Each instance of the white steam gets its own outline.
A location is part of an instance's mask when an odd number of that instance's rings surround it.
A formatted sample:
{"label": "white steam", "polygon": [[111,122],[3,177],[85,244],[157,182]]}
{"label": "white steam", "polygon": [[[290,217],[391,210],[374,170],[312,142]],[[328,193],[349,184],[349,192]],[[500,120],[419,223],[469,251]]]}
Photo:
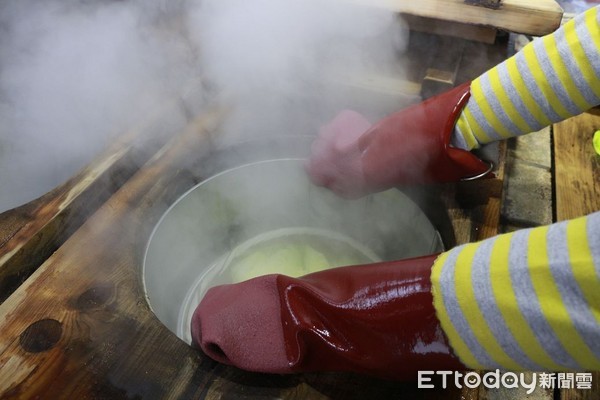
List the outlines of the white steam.
{"label": "white steam", "polygon": [[[238,140],[265,134],[314,134],[317,127],[343,108],[355,108],[373,117],[378,117],[399,107],[399,94],[371,95],[365,86],[377,86],[376,77],[387,76],[401,77],[400,53],[404,47],[403,31],[398,18],[390,12],[355,6],[336,0],[202,0],[192,1],[38,0],[8,0],[0,4],[0,212],[31,200],[58,185],[86,164],[116,137],[137,123],[166,99],[185,97],[191,81],[203,79],[233,111],[223,138]],[[182,110],[167,123],[182,124],[186,110]]]}
{"label": "white steam", "polygon": [[0,5],[0,140],[0,211],[25,203],[57,186],[86,164],[118,135],[129,129],[162,100],[182,90],[182,85],[199,71],[193,64],[192,53],[182,36],[159,26],[167,15],[165,10],[131,2],[99,1],[64,1],[10,0]]}
{"label": "white steam", "polygon": [[[237,114],[229,121],[227,132],[235,137],[239,135],[298,134],[313,134],[317,126],[325,122],[343,108],[359,107],[368,113],[373,110],[382,115],[399,106],[388,97],[382,102],[381,98],[367,98],[369,92],[359,87],[373,85],[373,79],[379,75],[402,77],[400,54],[405,46],[405,33],[399,17],[390,11],[354,5],[350,1],[330,0],[207,0],[192,12],[191,33],[199,42],[202,53],[203,71],[234,106]],[[364,109],[370,102],[370,110]]]}

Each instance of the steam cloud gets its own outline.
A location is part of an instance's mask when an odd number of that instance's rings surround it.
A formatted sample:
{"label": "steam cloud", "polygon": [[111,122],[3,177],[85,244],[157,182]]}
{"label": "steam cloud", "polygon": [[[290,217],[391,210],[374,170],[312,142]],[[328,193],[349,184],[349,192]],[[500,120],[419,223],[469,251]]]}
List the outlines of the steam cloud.
{"label": "steam cloud", "polygon": [[[398,56],[405,44],[401,22],[392,13],[368,7],[350,6],[348,2],[332,0],[197,0],[181,1],[47,0],[10,0],[0,3],[0,212],[29,201],[61,183],[90,161],[118,135],[135,125],[166,98],[187,97],[190,82],[201,78],[212,90],[212,94],[198,94],[206,103],[214,96],[234,109],[223,134],[223,140],[237,140],[267,134],[315,134],[317,127],[343,108],[354,108],[376,118],[399,107],[399,99],[394,94],[367,96],[361,86],[375,84],[372,78],[380,75],[402,77]],[[165,122],[175,125],[183,124],[187,110],[181,109]]]}
{"label": "steam cloud", "polygon": [[[282,2],[275,0],[223,0],[204,1],[194,15],[198,23],[191,23],[191,30],[200,43],[203,55],[203,70],[224,94],[234,99],[237,113],[230,121],[228,133],[256,136],[263,134],[313,134],[318,124],[329,119],[342,108],[355,107],[367,113],[374,110],[383,114],[395,106],[383,104],[381,99],[366,98],[364,89],[361,93],[357,86],[368,85],[378,75],[402,77],[398,55],[405,47],[405,36],[401,21],[390,11],[353,5],[348,1],[324,0],[295,0]],[[369,102],[373,103],[369,110],[364,109]]]}

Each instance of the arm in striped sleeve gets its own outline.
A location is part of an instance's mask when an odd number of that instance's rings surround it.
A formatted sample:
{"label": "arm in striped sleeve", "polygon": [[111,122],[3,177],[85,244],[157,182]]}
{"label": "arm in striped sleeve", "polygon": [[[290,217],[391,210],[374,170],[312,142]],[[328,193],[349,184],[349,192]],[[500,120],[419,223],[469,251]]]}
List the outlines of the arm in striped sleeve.
{"label": "arm in striped sleeve", "polygon": [[457,121],[452,141],[455,146],[464,149],[473,149],[487,143],[536,131],[551,124],[579,114],[600,103],[600,6],[596,6],[570,21],[553,33],[533,41],[514,56],[483,74],[472,82],[470,99]]}
{"label": "arm in striped sleeve", "polygon": [[453,349],[464,364],[472,368],[522,370],[600,370],[600,211],[588,216],[543,227],[528,229],[457,247],[441,255],[436,261],[432,270],[432,291],[437,315]]}
{"label": "arm in striped sleeve", "polygon": [[536,40],[514,56],[470,82],[392,114],[372,125],[361,114],[346,110],[321,129],[312,146],[307,172],[315,184],[329,188],[344,196],[353,197],[406,184],[450,182],[462,179],[484,176],[489,169],[489,165],[476,157],[470,150],[487,143],[535,131],[600,104],[600,5],[578,16],[552,34]]}

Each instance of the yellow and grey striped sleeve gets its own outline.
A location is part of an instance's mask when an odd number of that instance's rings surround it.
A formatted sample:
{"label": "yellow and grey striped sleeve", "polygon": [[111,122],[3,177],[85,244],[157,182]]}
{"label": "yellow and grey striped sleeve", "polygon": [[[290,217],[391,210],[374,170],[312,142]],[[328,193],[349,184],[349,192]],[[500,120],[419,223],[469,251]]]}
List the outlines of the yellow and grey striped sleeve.
{"label": "yellow and grey striped sleeve", "polygon": [[467,367],[482,369],[530,370],[600,370],[600,211],[588,216],[543,227],[532,228],[497,236],[480,242],[463,245],[444,253],[436,260],[432,272],[432,289],[437,315],[454,351]]}
{"label": "yellow and grey striped sleeve", "polygon": [[471,97],[457,122],[452,140],[453,145],[466,149],[473,149],[490,142],[537,131],[546,126],[578,114],[600,104],[600,6],[596,6],[570,21],[553,33],[533,41],[514,56],[488,71],[473,81],[471,85]]}

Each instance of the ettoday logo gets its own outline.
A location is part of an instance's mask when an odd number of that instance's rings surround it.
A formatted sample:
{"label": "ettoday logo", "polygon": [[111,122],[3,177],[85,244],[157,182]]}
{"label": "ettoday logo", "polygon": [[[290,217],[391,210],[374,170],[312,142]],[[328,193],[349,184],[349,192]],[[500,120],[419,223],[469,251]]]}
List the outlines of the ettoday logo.
{"label": "ettoday logo", "polygon": [[437,375],[442,377],[442,388],[447,388],[449,380],[459,389],[463,387],[471,388],[475,388],[479,387],[483,384],[486,388],[514,388],[523,387],[527,389],[527,394],[533,393],[537,385],[537,377],[535,373],[527,379],[524,373],[518,373],[508,372],[502,373],[498,370],[488,372],[482,375],[475,371],[464,373],[457,371],[418,371],[418,388],[433,388],[436,386],[432,382],[432,376]]}
{"label": "ettoday logo", "polygon": [[453,384],[460,389],[464,387],[471,388],[476,388],[482,385],[489,389],[510,388],[517,388],[521,387],[527,389],[527,394],[531,394],[537,386],[548,389],[563,388],[591,389],[591,385],[592,373],[531,373],[531,374],[508,372],[501,372],[497,369],[494,371],[487,372],[482,375],[473,371],[465,373],[458,371],[418,371],[418,388],[435,388],[433,381],[434,376],[441,376],[441,388],[447,388],[449,384]]}

